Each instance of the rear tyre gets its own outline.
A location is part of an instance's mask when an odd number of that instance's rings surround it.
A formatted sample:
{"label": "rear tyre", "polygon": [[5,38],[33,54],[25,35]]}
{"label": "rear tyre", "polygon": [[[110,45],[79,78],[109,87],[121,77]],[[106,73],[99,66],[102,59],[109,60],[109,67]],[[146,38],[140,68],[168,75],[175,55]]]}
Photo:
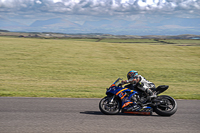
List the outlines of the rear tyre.
{"label": "rear tyre", "polygon": [[156,98],[158,99],[155,100],[160,100],[160,105],[159,105],[155,107],[154,106],[154,110],[158,115],[163,116],[170,116],[174,114],[177,110],[177,103],[174,98],[171,97],[166,95],[162,95]]}
{"label": "rear tyre", "polygon": [[108,115],[114,115],[119,113],[120,109],[120,103],[118,99],[117,101],[116,97],[111,103],[110,99],[111,101],[111,98],[106,96],[107,97],[105,97],[102,99],[101,100],[99,103],[99,108],[102,113]]}

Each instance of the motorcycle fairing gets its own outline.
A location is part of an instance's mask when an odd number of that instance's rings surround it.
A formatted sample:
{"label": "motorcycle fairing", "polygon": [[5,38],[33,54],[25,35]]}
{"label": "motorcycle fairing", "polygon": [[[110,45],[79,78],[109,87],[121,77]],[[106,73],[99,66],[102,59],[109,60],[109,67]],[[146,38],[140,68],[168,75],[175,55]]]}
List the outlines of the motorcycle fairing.
{"label": "motorcycle fairing", "polygon": [[122,108],[123,108],[131,104],[133,104],[133,102],[127,102],[123,104]]}
{"label": "motorcycle fairing", "polygon": [[[129,101],[133,95],[137,94],[137,92],[129,89],[127,88],[118,87],[110,85],[112,86],[108,89],[107,90],[106,94],[108,95],[109,94],[113,94],[117,96],[121,99],[122,103],[122,108],[126,107],[127,106],[132,104],[133,105],[136,103]],[[132,93],[128,96],[127,93],[130,92]]]}
{"label": "motorcycle fairing", "polygon": [[[138,94],[138,92],[130,89],[129,88],[125,88],[116,86],[116,82],[118,82],[118,80],[116,81],[107,89],[106,94],[107,95],[111,94],[114,95],[118,96],[121,100],[121,107],[124,113],[138,114],[149,115],[153,112],[152,108],[147,106],[148,107],[141,107],[139,105],[137,109],[135,109],[134,106],[137,106],[136,103],[135,103],[131,101],[130,100],[133,95]],[[129,93],[129,95],[126,94]]]}

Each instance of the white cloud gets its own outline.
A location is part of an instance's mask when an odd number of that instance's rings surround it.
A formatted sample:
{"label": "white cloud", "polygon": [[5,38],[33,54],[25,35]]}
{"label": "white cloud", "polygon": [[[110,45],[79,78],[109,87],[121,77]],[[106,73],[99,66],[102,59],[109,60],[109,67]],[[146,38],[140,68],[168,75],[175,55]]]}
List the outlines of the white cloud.
{"label": "white cloud", "polygon": [[151,13],[160,14],[171,14],[176,12],[180,12],[180,14],[188,13],[193,14],[199,15],[200,9],[200,0],[0,0],[0,14],[4,13],[5,12],[13,12],[22,14],[26,15],[33,12],[38,13],[61,13],[67,15],[102,15],[134,15],[142,13],[146,13],[151,14]]}

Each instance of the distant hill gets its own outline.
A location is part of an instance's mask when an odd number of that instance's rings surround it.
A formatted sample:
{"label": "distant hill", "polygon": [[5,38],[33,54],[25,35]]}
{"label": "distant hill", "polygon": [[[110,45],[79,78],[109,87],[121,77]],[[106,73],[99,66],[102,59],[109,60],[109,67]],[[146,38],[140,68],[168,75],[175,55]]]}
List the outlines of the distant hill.
{"label": "distant hill", "polygon": [[157,24],[156,26],[169,25],[176,25],[184,27],[192,27],[190,28],[195,27],[199,27],[200,29],[200,18],[189,18],[191,19],[185,18],[168,18],[170,19],[166,19]]}
{"label": "distant hill", "polygon": [[85,24],[84,22],[83,27],[92,28],[97,28],[95,29],[102,28],[122,28],[130,26],[130,25],[136,23],[132,21],[131,23],[131,21],[121,20],[114,20],[112,21],[104,19],[105,20],[95,21],[85,21]]}
{"label": "distant hill", "polygon": [[74,29],[82,27],[79,24],[75,23],[72,22],[64,19],[58,18],[52,18],[54,19],[42,20],[38,20],[34,22],[29,26],[28,30],[34,32],[38,32],[36,31],[43,32],[64,32],[64,33],[69,29]]}
{"label": "distant hill", "polygon": [[77,24],[64,19],[58,18],[52,18],[54,19],[42,20],[38,20],[34,22],[29,26],[32,27],[39,27],[50,26],[48,27],[53,26],[61,27],[61,26],[65,28],[68,27],[77,27],[81,26]]}
{"label": "distant hill", "polygon": [[1,30],[0,28],[0,32],[10,32],[7,30]]}
{"label": "distant hill", "polygon": [[54,32],[58,33],[77,34],[81,33],[82,34],[99,33],[103,34],[122,35],[137,35],[141,36],[146,35],[174,35],[189,34],[193,34],[200,35],[200,18],[165,18],[159,21],[155,20],[153,19],[155,18],[150,18],[149,21],[143,20],[132,21],[122,20],[124,19],[111,20],[105,19],[93,21],[86,21],[81,25],[77,23],[61,18],[55,18],[44,20],[37,20],[28,26],[17,22],[8,20],[3,18],[0,18],[0,29],[12,31],[34,32]]}
{"label": "distant hill", "polygon": [[37,20],[30,25],[30,27],[39,27],[53,24],[59,23],[63,20],[59,18],[54,18],[56,19],[42,20]]}
{"label": "distant hill", "polygon": [[188,34],[200,34],[200,18],[193,18],[189,19],[185,18],[167,18],[160,21],[155,21],[152,17],[152,21],[147,22],[142,20],[133,21],[119,20],[114,20],[112,21],[108,20],[90,21],[86,21],[83,25],[84,28],[91,29],[88,31],[93,31],[103,33],[113,34],[124,35],[169,35]]}
{"label": "distant hill", "polygon": [[28,26],[21,23],[13,21],[6,19],[0,17],[0,29],[11,30],[15,30],[26,29],[24,28]]}

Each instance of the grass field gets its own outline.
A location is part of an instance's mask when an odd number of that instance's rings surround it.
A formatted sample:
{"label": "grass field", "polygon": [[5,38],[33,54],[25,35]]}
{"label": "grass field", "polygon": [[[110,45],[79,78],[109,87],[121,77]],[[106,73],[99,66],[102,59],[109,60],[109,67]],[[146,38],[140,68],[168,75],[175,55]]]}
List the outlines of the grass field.
{"label": "grass field", "polygon": [[142,39],[131,39],[127,40],[119,39],[49,39],[20,38],[4,37],[0,37],[0,96],[27,97],[56,97],[99,98],[105,96],[105,88],[109,87],[114,80],[119,77],[126,79],[127,72],[131,70],[136,70],[148,80],[154,82],[156,86],[165,84],[170,86],[168,90],[164,93],[178,99],[200,99],[200,40],[164,40]]}

